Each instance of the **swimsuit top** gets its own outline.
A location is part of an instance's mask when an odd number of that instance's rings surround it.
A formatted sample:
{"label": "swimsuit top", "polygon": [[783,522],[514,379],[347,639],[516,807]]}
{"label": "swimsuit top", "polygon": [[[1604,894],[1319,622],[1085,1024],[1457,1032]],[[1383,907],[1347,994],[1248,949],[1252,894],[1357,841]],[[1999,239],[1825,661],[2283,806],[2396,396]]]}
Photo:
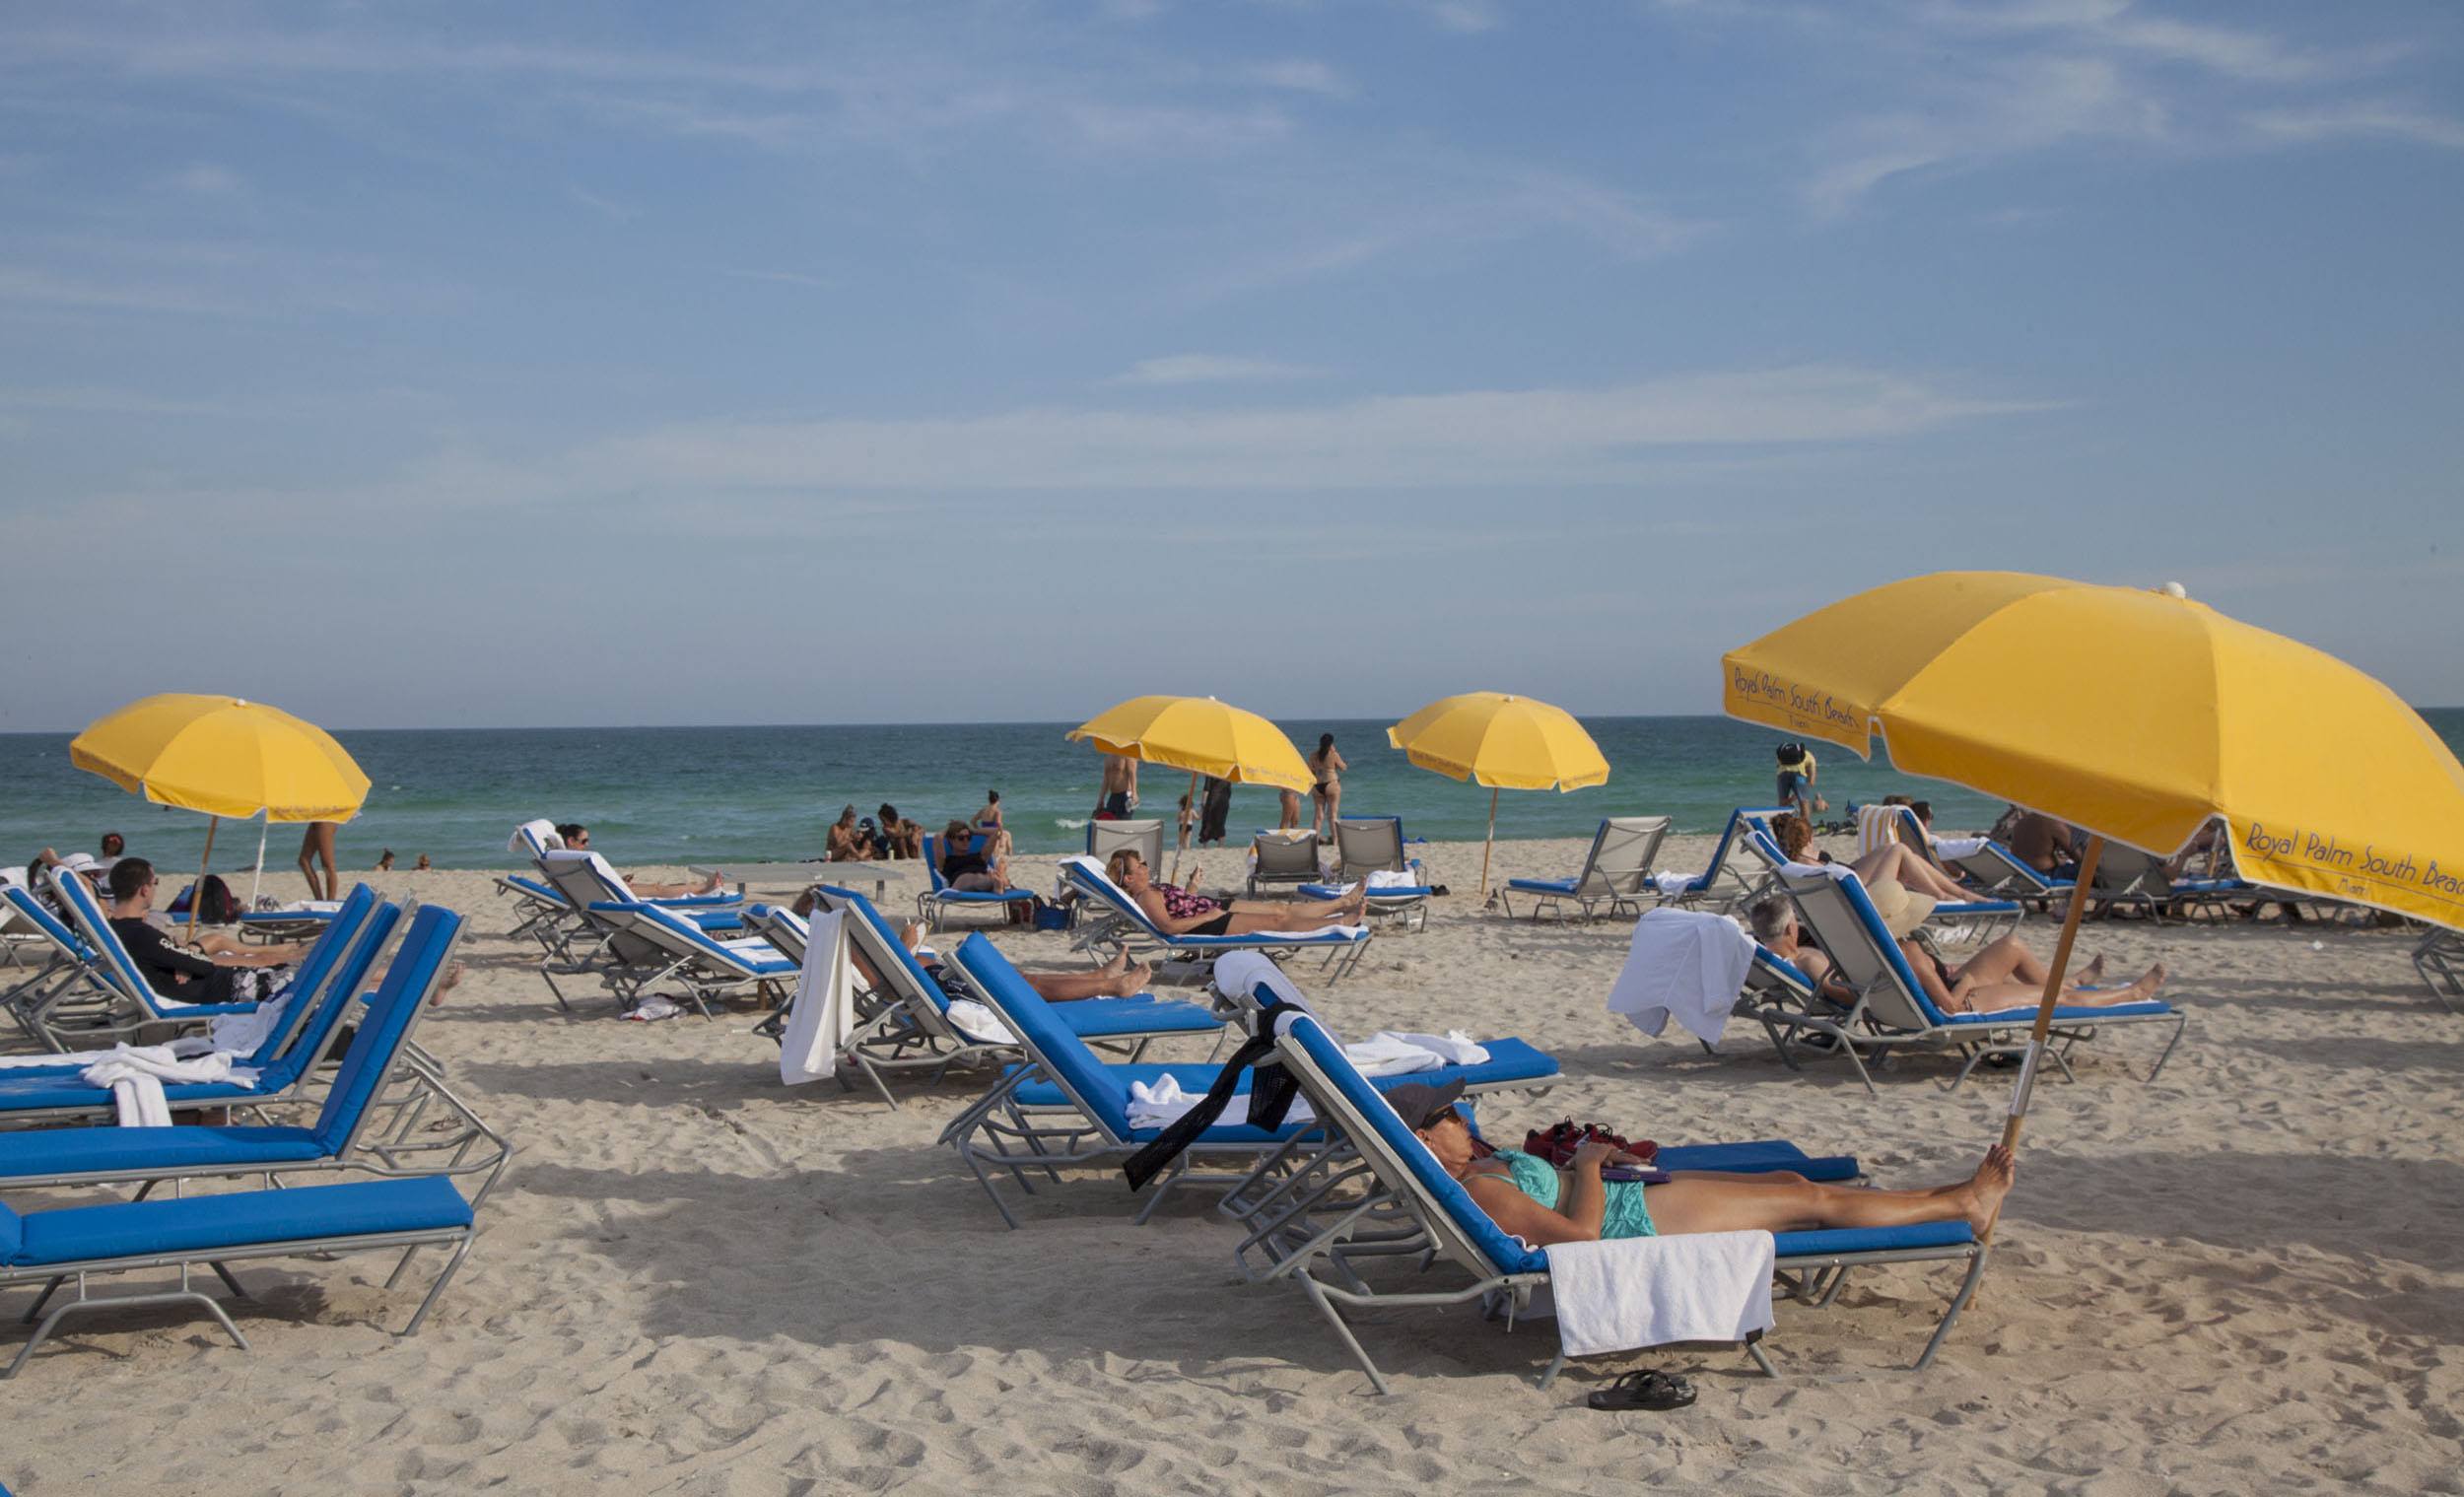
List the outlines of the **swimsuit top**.
{"label": "swimsuit top", "polygon": [[[1600,1238],[1605,1240],[1658,1235],[1645,1204],[1646,1186],[1636,1181],[1605,1181],[1606,1202]],[[1545,1207],[1557,1210],[1561,1184],[1560,1172],[1545,1161],[1520,1150],[1498,1149],[1492,1157],[1507,1164],[1512,1184]]]}
{"label": "swimsuit top", "polygon": [[1163,895],[1168,916],[1176,919],[1220,913],[1226,908],[1221,902],[1202,896],[1194,894],[1172,884],[1157,882],[1151,886]]}

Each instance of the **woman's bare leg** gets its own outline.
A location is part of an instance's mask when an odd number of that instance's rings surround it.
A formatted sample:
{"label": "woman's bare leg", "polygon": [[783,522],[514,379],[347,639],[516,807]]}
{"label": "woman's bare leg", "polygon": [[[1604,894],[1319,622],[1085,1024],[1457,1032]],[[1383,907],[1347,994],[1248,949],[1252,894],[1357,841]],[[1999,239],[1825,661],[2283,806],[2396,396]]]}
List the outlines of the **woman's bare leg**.
{"label": "woman's bare leg", "polygon": [[[2075,985],[2066,987],[2057,999],[2058,1004],[2088,1007],[2113,1006],[2146,1001],[2154,997],[2168,974],[2161,963],[2154,964],[2139,980],[2124,987],[2093,989]],[[2042,979],[2033,983],[2010,982],[1981,985],[1973,988],[1961,987],[1968,1005],[1980,1012],[1989,1012],[2041,1000]]]}
{"label": "woman's bare leg", "polygon": [[1893,843],[1855,861],[1851,866],[1861,879],[1870,884],[1882,877],[1892,877],[1910,892],[1925,894],[1939,901],[1959,902],[1972,898],[1973,894],[1940,871],[1905,844]]}
{"label": "woman's bare leg", "polygon": [[1945,1189],[1891,1191],[1799,1183],[1772,1183],[1679,1177],[1648,1191],[1646,1201],[1660,1235],[1751,1230],[1780,1231],[1891,1226],[1963,1219],[1979,1232],[1992,1221],[2015,1179],[2016,1161],[2008,1150],[1996,1144],[1969,1180]]}
{"label": "woman's bare leg", "polygon": [[1143,965],[1113,970],[1077,973],[1055,973],[1033,972],[1022,974],[1029,986],[1047,1001],[1069,1001],[1108,996],[1130,997],[1144,991],[1151,981],[1151,970]]}

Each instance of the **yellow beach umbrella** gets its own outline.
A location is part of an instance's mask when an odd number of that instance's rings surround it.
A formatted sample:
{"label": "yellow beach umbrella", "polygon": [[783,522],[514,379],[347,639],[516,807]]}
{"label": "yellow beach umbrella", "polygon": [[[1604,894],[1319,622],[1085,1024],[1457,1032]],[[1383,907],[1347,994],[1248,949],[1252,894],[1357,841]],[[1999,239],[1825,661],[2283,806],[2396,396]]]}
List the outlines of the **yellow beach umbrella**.
{"label": "yellow beach umbrella", "polygon": [[1102,752],[1242,783],[1258,783],[1306,792],[1314,783],[1305,761],[1283,732],[1268,719],[1207,697],[1143,696],[1123,702],[1065,734],[1071,741],[1089,741]]}
{"label": "yellow beach umbrella", "polygon": [[1498,788],[1573,790],[1607,783],[1610,768],[1591,736],[1568,712],[1538,700],[1491,692],[1474,692],[1446,698],[1426,706],[1388,729],[1389,742],[1416,766],[1492,788],[1480,885],[1484,896],[1493,842]]}
{"label": "yellow beach umbrella", "polygon": [[[1869,754],[1879,729],[1898,770],[1948,781],[2081,826],[2091,834],[2077,881],[2086,888],[2107,839],[2160,855],[2177,851],[2210,820],[2223,818],[2234,865],[2250,881],[2367,905],[2464,929],[2464,767],[2417,714],[2377,680],[2323,652],[2221,614],[2173,589],[2140,590],[2012,573],[1942,573],[1884,585],[1829,605],[1724,656],[1724,705],[1730,715]],[[2015,1143],[2085,902],[2072,899],[2004,1138]]]}
{"label": "yellow beach umbrella", "polygon": [[165,694],[141,699],[96,721],[70,743],[73,765],[100,775],[153,802],[205,812],[211,816],[205,857],[208,863],[219,819],[262,816],[266,822],[346,821],[357,815],[371,784],[346,750],[322,729],[270,706],[220,695]]}
{"label": "yellow beach umbrella", "polygon": [[[1268,719],[1208,697],[1155,696],[1136,697],[1119,704],[1067,733],[1068,740],[1092,742],[1101,752],[1190,772],[1193,802],[1201,774],[1234,783],[1266,784],[1296,791],[1308,791],[1314,781],[1305,761],[1284,733]],[[1178,876],[1179,852],[1176,846],[1173,878]]]}

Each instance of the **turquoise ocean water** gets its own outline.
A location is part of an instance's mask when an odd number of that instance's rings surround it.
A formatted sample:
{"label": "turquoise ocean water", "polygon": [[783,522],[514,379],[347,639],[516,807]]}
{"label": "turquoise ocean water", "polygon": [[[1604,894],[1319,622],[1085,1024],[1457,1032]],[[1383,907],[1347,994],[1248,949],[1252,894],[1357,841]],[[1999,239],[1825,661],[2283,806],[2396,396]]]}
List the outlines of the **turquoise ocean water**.
{"label": "turquoise ocean water", "polygon": [[[536,816],[589,823],[596,844],[624,862],[789,862],[818,855],[824,826],[851,799],[867,816],[885,799],[928,826],[975,812],[989,787],[1000,789],[1011,832],[1026,851],[1058,851],[1081,845],[1100,778],[1098,755],[1063,738],[1067,723],[762,727],[337,731],[374,783],[366,809],[339,834],[343,870],[365,869],[388,846],[406,866],[424,852],[440,867],[509,867],[506,841],[515,823]],[[1566,794],[1505,791],[1498,802],[1498,835],[1514,839],[1586,836],[1605,814],[1670,814],[1680,832],[1715,832],[1734,805],[1766,803],[1773,790],[1775,733],[1716,716],[1587,718],[1613,771],[1608,785]],[[0,861],[18,862],[44,846],[92,851],[103,830],[122,831],[133,852],[191,866],[202,850],[205,817],[148,804],[68,763],[68,734],[0,734]],[[1330,730],[1352,767],[1343,779],[1346,813],[1402,815],[1408,835],[1475,841],[1483,830],[1489,792],[1413,768],[1385,744],[1383,720],[1282,723],[1305,752]],[[1834,809],[1898,790],[1932,799],[1944,828],[1982,827],[2001,809],[1978,796],[1820,749],[1821,784]],[[1236,843],[1277,819],[1274,790],[1236,786],[1229,829]],[[1172,815],[1188,776],[1144,769],[1141,815]],[[218,838],[215,865],[234,869],[253,860],[256,829],[227,826]],[[267,850],[270,867],[288,867],[298,852],[299,829],[275,827]],[[2464,709],[2424,714],[2450,745],[2464,744]]]}

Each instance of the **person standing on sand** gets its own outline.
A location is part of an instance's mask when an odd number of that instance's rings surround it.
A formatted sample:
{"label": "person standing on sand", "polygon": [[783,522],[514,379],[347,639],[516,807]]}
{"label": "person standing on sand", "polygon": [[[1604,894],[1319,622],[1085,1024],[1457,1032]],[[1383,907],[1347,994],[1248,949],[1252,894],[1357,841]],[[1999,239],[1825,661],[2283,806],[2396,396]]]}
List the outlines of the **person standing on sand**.
{"label": "person standing on sand", "polygon": [[1315,781],[1311,793],[1315,807],[1311,826],[1323,836],[1332,836],[1340,800],[1340,772],[1349,768],[1335,746],[1333,733],[1322,733],[1317,750],[1306,761]]}
{"label": "person standing on sand", "polygon": [[[336,838],[338,822],[310,821],[307,826],[297,862],[308,884],[308,898],[311,901],[327,901],[340,899],[339,877],[336,862]],[[314,864],[320,858],[324,871],[321,886]]]}
{"label": "person standing on sand", "polygon": [[1121,756],[1105,755],[1103,777],[1096,815],[1102,819],[1127,819],[1137,804],[1137,761]]}
{"label": "person standing on sand", "polygon": [[1201,789],[1201,811],[1198,839],[1201,847],[1225,842],[1232,787],[1228,780],[1209,776],[1204,779]]}
{"label": "person standing on sand", "polygon": [[995,861],[1006,858],[1012,851],[1012,840],[1006,829],[998,790],[988,790],[988,800],[975,817],[974,832],[986,838],[984,852],[987,857]]}
{"label": "person standing on sand", "polygon": [[1279,791],[1280,805],[1279,831],[1297,831],[1300,825],[1301,799],[1299,792],[1286,788]]}

